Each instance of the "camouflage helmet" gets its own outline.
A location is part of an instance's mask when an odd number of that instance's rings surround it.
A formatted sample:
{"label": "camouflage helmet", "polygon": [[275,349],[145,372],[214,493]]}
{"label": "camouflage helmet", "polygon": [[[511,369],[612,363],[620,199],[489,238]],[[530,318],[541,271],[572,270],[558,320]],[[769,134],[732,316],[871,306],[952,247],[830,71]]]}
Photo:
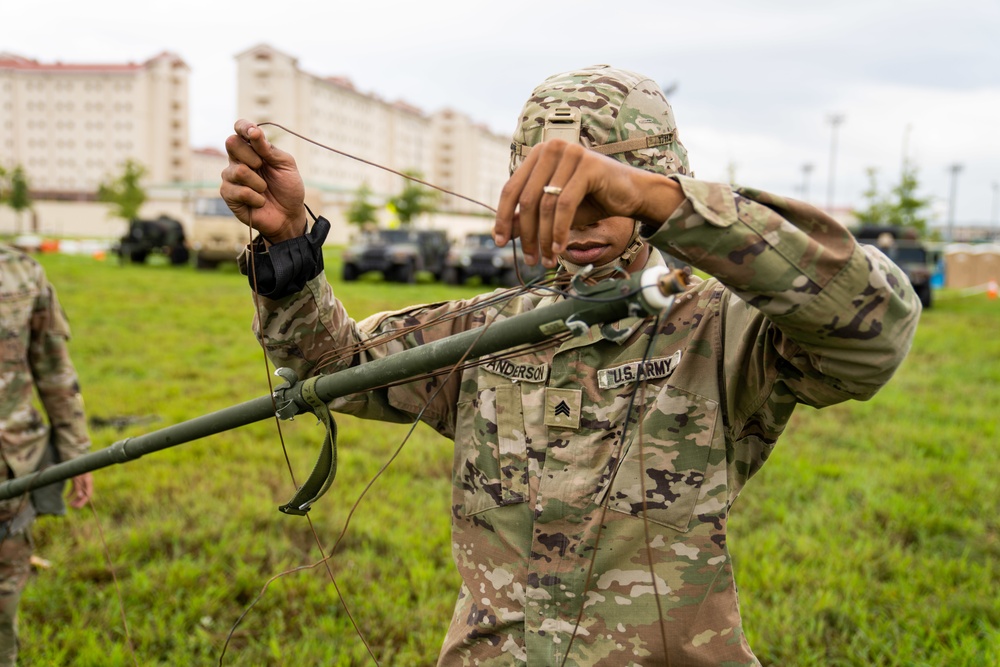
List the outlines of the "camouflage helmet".
{"label": "camouflage helmet", "polygon": [[580,144],[632,166],[666,175],[672,173],[689,174],[686,148],[680,143],[671,108],[659,86],[651,78],[603,64],[551,76],[536,88],[524,106],[511,145],[510,173],[520,164],[533,146],[555,135],[571,140],[578,135]]}

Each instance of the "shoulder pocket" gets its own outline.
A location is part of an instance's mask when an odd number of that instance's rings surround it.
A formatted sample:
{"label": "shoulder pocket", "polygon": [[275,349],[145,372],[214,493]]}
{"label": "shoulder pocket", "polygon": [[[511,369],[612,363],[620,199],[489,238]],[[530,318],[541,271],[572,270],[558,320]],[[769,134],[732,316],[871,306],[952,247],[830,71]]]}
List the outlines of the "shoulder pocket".
{"label": "shoulder pocket", "polygon": [[[457,432],[469,435],[456,443],[455,484],[462,489],[466,515],[470,516],[495,507],[526,502],[528,465],[520,385],[503,378],[491,386],[480,386],[473,400],[459,404],[459,424]],[[480,369],[480,377],[486,374]]]}
{"label": "shoulder pocket", "polygon": [[4,342],[5,346],[9,345],[11,341],[20,341],[26,344],[29,336],[29,329],[33,315],[34,301],[34,294],[27,292],[20,292],[16,293],[4,293],[0,299],[0,337]]}

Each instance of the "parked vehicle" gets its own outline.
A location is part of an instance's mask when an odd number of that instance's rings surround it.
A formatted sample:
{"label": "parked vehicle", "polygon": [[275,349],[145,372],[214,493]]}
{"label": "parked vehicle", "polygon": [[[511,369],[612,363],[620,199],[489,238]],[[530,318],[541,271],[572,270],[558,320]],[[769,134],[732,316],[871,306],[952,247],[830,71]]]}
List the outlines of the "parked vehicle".
{"label": "parked vehicle", "polygon": [[[515,271],[515,260],[522,280],[526,283],[547,271],[541,264],[530,266],[524,262],[518,239],[504,247],[498,247],[489,233],[468,234],[460,245],[452,247],[448,254],[443,279],[446,283],[455,285],[464,284],[469,278],[478,278],[485,284],[496,284],[508,287],[519,285],[518,271]],[[517,249],[515,258],[515,245]]]}
{"label": "parked vehicle", "polygon": [[123,262],[127,259],[134,263],[145,263],[150,254],[161,254],[167,257],[172,265],[186,264],[190,256],[183,227],[180,221],[162,214],[158,218],[150,220],[136,219],[131,220],[127,234],[120,239],[114,250]]}
{"label": "parked vehicle", "polygon": [[935,268],[934,254],[928,246],[920,240],[917,230],[910,228],[887,226],[864,226],[855,231],[855,236],[860,243],[875,245],[885,253],[908,277],[923,307],[928,308],[932,307],[933,298],[931,281]]}
{"label": "parked vehicle", "polygon": [[230,262],[235,263],[238,256],[249,241],[248,229],[236,220],[228,206],[221,197],[199,199],[195,201],[194,214],[190,232],[190,245],[194,255],[196,269],[214,269],[222,263]]}
{"label": "parked vehicle", "polygon": [[362,274],[374,271],[381,272],[385,280],[406,283],[416,282],[417,273],[423,271],[430,272],[436,280],[440,280],[445,267],[445,259],[450,245],[445,231],[403,229],[364,231],[357,242],[345,249],[342,255],[342,278],[346,281],[354,281]]}

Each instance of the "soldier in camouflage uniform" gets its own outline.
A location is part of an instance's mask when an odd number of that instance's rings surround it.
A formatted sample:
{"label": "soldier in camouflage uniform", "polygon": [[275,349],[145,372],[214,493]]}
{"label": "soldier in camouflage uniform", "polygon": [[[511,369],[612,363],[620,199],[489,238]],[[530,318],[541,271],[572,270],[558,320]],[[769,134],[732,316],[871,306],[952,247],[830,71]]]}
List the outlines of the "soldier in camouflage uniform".
{"label": "soldier in camouflage uniform", "polygon": [[[3,460],[1,481],[30,474],[41,467],[48,447],[54,446],[58,460],[69,460],[86,453],[90,446],[77,376],[68,352],[69,326],[51,285],[38,262],[16,249],[0,244],[0,440],[0,450]],[[20,597],[29,575],[32,542],[29,529],[36,510],[27,496],[0,502],[0,666],[15,665],[17,655],[17,609]],[[70,506],[82,508],[89,500],[93,491],[92,475],[88,473],[73,478],[69,494]],[[36,393],[48,417],[48,426],[32,403]]]}
{"label": "soldier in camouflage uniform", "polygon": [[[726,533],[729,510],[746,483],[768,458],[797,403],[824,407],[848,399],[866,400],[888,381],[908,350],[921,308],[904,275],[876,249],[858,244],[842,226],[810,205],[754,190],[692,179],[669,105],[653,80],[604,66],[556,75],[537,88],[525,106],[512,145],[512,177],[502,193],[493,234],[500,245],[519,235],[527,259],[572,272],[593,264],[592,276],[662,264],[659,248],[714,276],[692,284],[660,318],[630,318],[597,327],[546,350],[500,359],[454,374],[335,400],[333,409],[388,422],[421,419],[454,441],[453,556],[463,581],[439,665],[510,665],[757,665],[742,628]],[[263,311],[254,325],[275,364],[294,368],[301,377],[342,369],[545,305],[565,296],[528,292],[507,303],[466,310],[489,297],[419,306],[354,322],[335,298],[322,272],[321,243],[330,225],[320,217],[308,232],[299,179],[293,157],[271,145],[255,125],[238,120],[221,191],[239,219],[262,231],[252,257]],[[329,353],[392,331],[425,324],[429,326],[330,364]],[[441,314],[468,313],[442,322]]]}

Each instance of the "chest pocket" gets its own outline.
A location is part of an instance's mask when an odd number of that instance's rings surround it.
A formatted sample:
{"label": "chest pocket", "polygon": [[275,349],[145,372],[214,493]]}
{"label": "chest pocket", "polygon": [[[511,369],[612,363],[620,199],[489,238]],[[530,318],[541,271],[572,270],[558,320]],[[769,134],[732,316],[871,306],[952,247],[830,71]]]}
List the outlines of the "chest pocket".
{"label": "chest pocket", "polygon": [[[635,425],[635,431],[607,491],[608,509],[636,516],[645,516],[649,521],[683,532],[688,531],[695,507],[701,495],[711,456],[719,403],[670,386],[660,386],[654,395],[647,397],[641,432]],[[652,391],[653,387],[648,385],[646,392]]]}
{"label": "chest pocket", "polygon": [[498,378],[499,382],[492,386],[480,386],[474,399],[459,405],[459,419],[471,428],[465,428],[460,424],[456,432],[472,434],[456,444],[455,483],[462,488],[466,515],[472,515],[495,507],[525,502],[528,495],[528,458],[520,386],[504,378]]}

